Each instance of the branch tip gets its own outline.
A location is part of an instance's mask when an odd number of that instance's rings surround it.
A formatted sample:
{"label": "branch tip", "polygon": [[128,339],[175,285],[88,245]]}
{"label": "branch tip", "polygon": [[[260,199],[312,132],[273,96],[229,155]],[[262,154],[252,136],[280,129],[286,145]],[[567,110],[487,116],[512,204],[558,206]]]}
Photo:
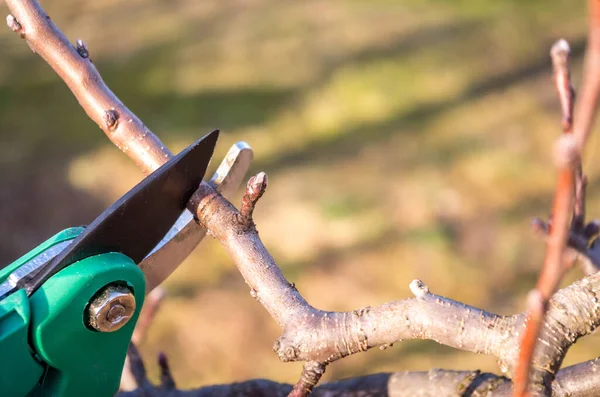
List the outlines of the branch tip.
{"label": "branch tip", "polygon": [[268,185],[268,178],[266,172],[260,172],[248,180],[246,191],[242,200],[242,205],[240,209],[240,220],[242,224],[248,226],[253,224],[252,217],[256,204],[263,195]]}
{"label": "branch tip", "polygon": [[268,185],[268,178],[266,172],[261,172],[256,175],[250,178],[247,185],[247,194],[252,197],[256,197],[256,201],[263,195]]}
{"label": "branch tip", "polygon": [[570,53],[570,47],[568,43],[565,39],[559,39],[552,47],[550,53],[553,60],[555,62],[559,60],[566,63],[568,57]]}
{"label": "branch tip", "polygon": [[24,37],[22,30],[22,26],[12,14],[8,14],[6,18],[7,25],[11,30],[12,31],[21,35],[21,37]]}
{"label": "branch tip", "polygon": [[429,294],[429,290],[428,286],[418,279],[414,279],[410,284],[409,287],[412,293],[418,298],[422,298],[428,294]]}

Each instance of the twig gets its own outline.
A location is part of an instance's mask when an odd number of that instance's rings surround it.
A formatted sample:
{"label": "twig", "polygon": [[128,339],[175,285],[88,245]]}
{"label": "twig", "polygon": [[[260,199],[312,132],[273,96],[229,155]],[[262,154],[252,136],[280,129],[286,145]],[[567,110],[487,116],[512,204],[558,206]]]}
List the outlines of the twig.
{"label": "twig", "polygon": [[171,391],[176,389],[176,385],[170,370],[167,357],[162,351],[158,356],[158,362],[160,370],[161,389],[164,390]]}
{"label": "twig", "polygon": [[309,395],[317,384],[325,372],[326,365],[322,363],[309,361],[304,364],[302,372],[300,378],[291,391],[287,397],[305,397]]}
{"label": "twig", "polygon": [[555,153],[555,162],[558,169],[558,177],[552,213],[552,224],[547,244],[545,260],[535,290],[528,295],[528,321],[520,345],[519,358],[514,379],[514,397],[528,397],[529,376],[533,365],[532,361],[536,344],[546,313],[549,301],[558,286],[564,272],[563,259],[564,252],[568,237],[571,214],[574,183],[574,168],[579,162],[578,151],[572,134],[561,136],[557,143]]}
{"label": "twig", "polygon": [[[131,345],[134,350],[134,358],[137,353],[136,345],[140,344],[145,337],[146,333],[154,318],[166,293],[162,287],[157,287],[145,297],[144,305],[138,319],[131,341]],[[136,389],[139,384],[136,380],[136,376],[133,373],[130,353],[126,358],[122,373],[120,385],[119,389],[127,391]]]}
{"label": "twig", "polygon": [[571,133],[573,124],[573,109],[575,93],[570,81],[570,72],[568,62],[570,51],[570,47],[566,40],[561,39],[554,44],[551,50],[551,55],[554,72],[554,80],[561,106],[562,114],[562,124],[564,133]]}
{"label": "twig", "polygon": [[130,371],[133,376],[135,381],[138,388],[142,388],[146,385],[149,385],[146,372],[145,366],[140,354],[134,343],[130,344],[127,356],[130,364]]}
{"label": "twig", "polygon": [[140,344],[146,336],[146,333],[154,318],[160,306],[166,295],[165,289],[159,286],[153,290],[146,296],[143,307],[138,319],[132,338],[132,342],[136,344]]}
{"label": "twig", "polygon": [[240,222],[249,227],[254,226],[252,217],[256,204],[265,192],[268,185],[268,176],[263,172],[260,173],[250,178],[247,184],[247,188],[242,200],[242,204],[240,210]]}
{"label": "twig", "polygon": [[597,0],[588,0],[589,27],[588,36],[588,41],[585,56],[582,83],[579,97],[575,109],[575,115],[573,128],[580,151],[583,152],[583,149],[592,129],[595,117],[598,97],[600,90],[600,2]]}

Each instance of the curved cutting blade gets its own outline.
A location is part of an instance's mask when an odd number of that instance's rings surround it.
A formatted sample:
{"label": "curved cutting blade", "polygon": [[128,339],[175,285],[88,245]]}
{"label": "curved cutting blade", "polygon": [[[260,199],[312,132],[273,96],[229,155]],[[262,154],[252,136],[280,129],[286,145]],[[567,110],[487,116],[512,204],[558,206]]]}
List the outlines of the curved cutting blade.
{"label": "curved cutting blade", "polygon": [[218,131],[213,131],[181,152],[143,180],[97,218],[74,240],[72,244],[32,276],[24,280],[22,287],[30,295],[49,278],[65,267],[84,258],[102,253],[119,252],[129,257],[137,264],[156,246],[181,214],[190,198],[201,182],[213,153],[218,137]]}

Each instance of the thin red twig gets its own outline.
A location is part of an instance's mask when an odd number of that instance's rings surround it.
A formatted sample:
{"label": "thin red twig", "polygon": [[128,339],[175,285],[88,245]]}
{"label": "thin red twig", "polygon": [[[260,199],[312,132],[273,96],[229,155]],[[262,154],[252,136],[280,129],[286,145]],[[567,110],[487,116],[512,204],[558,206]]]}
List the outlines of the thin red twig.
{"label": "thin red twig", "polygon": [[563,257],[568,237],[571,218],[571,210],[574,186],[574,165],[578,163],[578,151],[571,135],[564,135],[558,141],[555,156],[559,171],[552,211],[552,224],[547,242],[546,254],[542,269],[535,290],[530,293],[528,301],[528,322],[520,344],[520,349],[514,379],[514,397],[528,397],[527,390],[532,364],[532,359],[538,336],[544,320],[549,300],[556,290],[564,272]]}
{"label": "thin red twig", "polygon": [[588,0],[589,25],[588,40],[585,56],[582,83],[579,98],[575,107],[574,132],[576,136],[578,146],[582,152],[586,142],[591,132],[596,113],[596,109],[598,98],[600,91],[600,0]]}

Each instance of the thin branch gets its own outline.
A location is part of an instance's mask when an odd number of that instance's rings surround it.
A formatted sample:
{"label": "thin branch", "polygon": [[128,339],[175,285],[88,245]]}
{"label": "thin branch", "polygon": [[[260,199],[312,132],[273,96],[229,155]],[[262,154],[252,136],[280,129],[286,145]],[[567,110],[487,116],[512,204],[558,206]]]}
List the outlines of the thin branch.
{"label": "thin branch", "polygon": [[160,370],[161,390],[171,391],[176,390],[176,385],[171,372],[168,362],[167,356],[161,352],[158,356],[158,362]]}
{"label": "thin branch", "polygon": [[[529,377],[534,365],[532,361],[539,334],[542,327],[550,299],[556,290],[565,270],[563,263],[563,257],[569,233],[574,185],[574,168],[579,162],[578,150],[571,134],[560,137],[557,143],[555,153],[555,162],[558,169],[558,177],[552,213],[552,224],[547,244],[546,254],[542,269],[535,290],[530,293],[528,299],[528,319],[526,328],[520,344],[519,358],[514,379],[514,397],[521,397],[528,396]],[[545,393],[549,396],[551,391],[548,385],[544,385]]]}
{"label": "thin branch", "polygon": [[148,329],[152,323],[154,318],[160,307],[160,306],[166,295],[165,289],[159,286],[153,290],[146,296],[143,307],[138,319],[132,338],[132,342],[138,345],[142,342],[146,335]]}
{"label": "thin branch", "polygon": [[268,185],[268,178],[265,172],[260,172],[260,173],[250,178],[247,184],[246,191],[243,197],[240,212],[240,222],[249,227],[253,227],[254,226],[252,217],[256,204],[265,192]]}
{"label": "thin branch", "polygon": [[554,44],[551,50],[551,55],[554,72],[554,80],[561,106],[562,114],[562,124],[564,133],[571,133],[573,124],[573,109],[575,92],[571,84],[570,77],[570,73],[568,61],[570,52],[570,47],[566,40],[561,39]]}
{"label": "thin branch", "polygon": [[[166,294],[162,287],[157,287],[148,294],[145,299],[144,305],[140,314],[132,336],[130,349],[134,350],[133,356],[136,358],[137,351],[136,346],[142,342],[146,335],[146,333],[152,322]],[[128,354],[126,358],[122,373],[120,385],[119,389],[127,391],[135,389],[139,387],[139,383],[136,378],[132,365],[139,365],[139,359],[137,363],[132,363],[130,358],[131,354]]]}
{"label": "thin branch", "polygon": [[293,387],[288,396],[289,397],[305,397],[309,395],[317,384],[325,372],[326,365],[322,363],[309,361],[304,364],[301,376],[297,383]]}
{"label": "thin branch", "polygon": [[573,128],[580,151],[582,152],[592,129],[596,113],[597,102],[600,89],[600,1],[596,0],[588,0],[589,27],[588,36],[588,41],[585,56],[582,82],[582,86],[578,100],[575,109],[575,115]]}
{"label": "thin branch", "polygon": [[134,344],[130,344],[128,351],[127,357],[129,361],[130,365],[130,371],[135,381],[137,388],[141,389],[150,384],[147,378],[146,370],[143,361],[139,352]]}

